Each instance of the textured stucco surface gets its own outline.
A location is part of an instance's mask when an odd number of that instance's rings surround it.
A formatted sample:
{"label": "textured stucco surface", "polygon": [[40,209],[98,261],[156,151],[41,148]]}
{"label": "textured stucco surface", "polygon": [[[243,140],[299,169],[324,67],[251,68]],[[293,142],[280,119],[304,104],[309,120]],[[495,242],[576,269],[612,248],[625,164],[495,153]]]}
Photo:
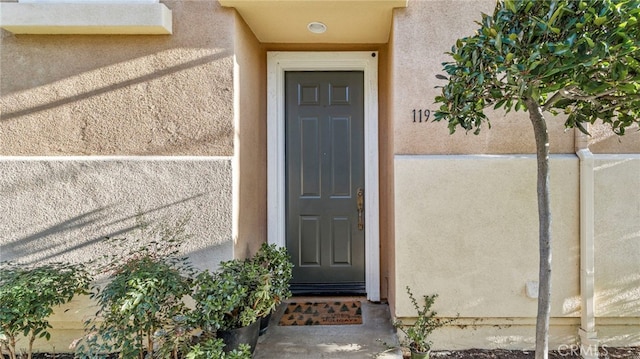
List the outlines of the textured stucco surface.
{"label": "textured stucco surface", "polygon": [[[535,318],[479,318],[470,320],[460,320],[461,326],[449,326],[436,330],[430,338],[434,343],[433,350],[450,350],[476,348],[494,348],[520,350],[535,350]],[[576,343],[576,336],[579,326],[579,318],[551,318],[550,322],[549,345],[549,350],[555,350],[561,346]]]}
{"label": "textured stucco surface", "polygon": [[640,154],[640,131],[637,126],[631,127],[625,131],[625,135],[621,136],[616,135],[607,124],[597,123],[589,127],[590,136],[588,138],[589,148],[593,153],[600,154],[619,154],[630,153]]}
{"label": "textured stucco surface", "polygon": [[266,53],[242,18],[236,14],[235,23],[235,54],[234,58],[235,76],[234,80],[236,105],[234,110],[235,114],[234,150],[235,154],[234,193],[236,204],[234,210],[234,234],[237,238],[234,252],[236,257],[243,258],[255,254],[262,242],[267,242],[267,212],[266,193],[267,189],[266,124]]}
{"label": "textured stucco surface", "polygon": [[[454,315],[459,312],[462,317],[535,317],[536,301],[525,296],[525,282],[538,279],[538,236],[535,156],[396,156],[395,164],[396,222],[396,275],[398,282],[396,290],[401,293],[408,284],[418,294],[440,293],[439,314]],[[577,315],[578,277],[578,158],[570,155],[555,155],[551,160],[554,268],[554,291],[552,299],[552,316],[573,316]],[[404,295],[397,299],[397,313],[401,316],[411,315],[408,297]]]}
{"label": "textured stucco surface", "polygon": [[[535,330],[536,300],[526,297],[525,286],[526,281],[538,281],[538,241],[535,160],[534,156],[395,156],[396,255],[396,315],[412,317],[413,312],[404,290],[408,284],[417,295],[439,293],[436,309],[443,316],[459,315],[477,320],[438,332],[434,338],[448,349],[478,347],[524,348],[532,346]],[[637,189],[640,185],[639,155],[596,155],[595,180],[596,306],[598,338],[609,345],[638,345],[639,289],[638,245],[640,206]],[[553,241],[552,306],[551,345],[574,342],[577,338],[580,314],[579,267],[579,159],[573,155],[553,155],[551,160],[552,230]]]}
{"label": "textured stucco surface", "polygon": [[[458,312],[462,318],[478,318],[473,325],[486,328],[477,333],[471,325],[460,333],[453,333],[442,345],[468,347],[525,347],[535,331],[520,327],[535,327],[536,300],[526,296],[526,281],[538,281],[538,234],[536,188],[536,162],[534,156],[487,156],[395,156],[395,173],[396,315],[402,318],[415,315],[404,288],[409,285],[416,296],[439,293],[435,308],[441,316],[455,316]],[[572,155],[556,155],[551,158],[553,230],[553,270],[552,317],[579,317],[579,276],[578,159]],[[459,343],[451,339],[457,336],[467,337]],[[515,318],[525,318],[519,323],[508,323]]]}
{"label": "textured stucco surface", "polygon": [[[640,323],[640,160],[640,154],[626,155],[595,155],[595,289],[596,293],[595,308],[597,317],[635,317],[636,324]],[[640,343],[640,328],[638,328],[635,341]]]}
{"label": "textured stucco surface", "polygon": [[[114,251],[114,247],[106,241],[105,237],[151,240],[136,228],[138,214],[152,227],[171,226],[186,215],[190,217],[185,229],[190,238],[184,243],[183,252],[198,269],[215,269],[220,261],[233,258],[233,243],[231,233],[231,159],[226,157],[101,158],[83,157],[51,159],[0,157],[0,212],[2,216],[0,223],[0,260],[13,260],[32,264],[50,261],[64,261],[83,263]],[[79,296],[66,306],[54,308],[54,314],[49,319],[54,328],[50,342],[40,338],[35,344],[36,350],[48,352],[67,352],[72,341],[83,336],[83,321],[94,315],[97,309],[88,296]]]}
{"label": "textured stucco surface", "polygon": [[0,93],[0,155],[144,155],[153,154],[192,155],[233,155],[233,10],[221,8],[216,0],[201,1],[163,1],[173,12],[173,36],[65,36],[14,35],[2,30]]}
{"label": "textured stucco surface", "polygon": [[[466,154],[492,153],[496,154],[535,153],[534,133],[526,112],[512,112],[507,115],[500,111],[487,111],[487,115],[491,121],[492,129],[485,128],[479,135],[465,134],[464,130],[459,130],[451,137],[446,123],[413,123],[412,110],[427,109],[433,111],[437,109],[434,99],[441,91],[434,86],[442,85],[444,81],[436,79],[435,75],[443,73],[441,63],[451,59],[446,54],[458,38],[472,35],[478,26],[474,22],[480,19],[481,12],[492,13],[496,1],[490,0],[475,1],[411,0],[407,9],[395,9],[392,35],[393,47],[392,54],[394,83],[393,90],[394,107],[393,114],[394,122],[395,154]],[[551,151],[555,153],[573,153],[573,131],[564,132],[563,120],[549,118],[549,126]]]}
{"label": "textured stucco surface", "polygon": [[230,259],[233,255],[231,232],[231,161],[227,158],[185,158],[143,159],[122,158],[94,159],[62,159],[0,158],[2,173],[0,180],[0,212],[3,216],[0,226],[1,260],[16,260],[27,263],[41,263],[47,261],[83,262],[109,252],[111,247],[103,238],[108,237],[128,237],[140,235],[136,228],[136,216],[140,214],[149,222],[171,224],[181,217],[190,215],[186,231],[192,236],[185,244],[183,250],[198,268],[215,268],[220,260]]}

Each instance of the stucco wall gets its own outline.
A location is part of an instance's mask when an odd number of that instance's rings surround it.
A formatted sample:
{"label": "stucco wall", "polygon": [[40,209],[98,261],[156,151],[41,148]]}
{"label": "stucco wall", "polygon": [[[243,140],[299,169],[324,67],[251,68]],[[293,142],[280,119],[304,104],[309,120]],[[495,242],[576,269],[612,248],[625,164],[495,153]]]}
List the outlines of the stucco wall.
{"label": "stucco wall", "polygon": [[[86,197],[59,196],[58,202],[76,201],[59,213],[60,219],[45,212],[57,207],[39,207],[31,202],[47,197],[41,186],[21,187],[24,198],[15,205],[13,226],[33,229],[33,216],[52,219],[41,224],[52,227],[70,222],[77,226],[87,224],[82,219],[86,213],[110,217],[111,214],[101,212],[124,201],[130,206],[138,205],[144,208],[151,198],[170,198],[190,183],[184,178],[206,176],[206,181],[219,199],[211,197],[194,208],[215,222],[193,224],[196,231],[223,228],[224,241],[231,241],[231,169],[218,173],[213,165],[214,176],[202,169],[185,174],[191,168],[185,167],[183,171],[166,169],[165,165],[173,162],[141,157],[130,163],[131,171],[123,174],[122,182],[117,182],[118,170],[111,169],[112,161],[102,157],[86,159],[93,167],[97,182],[72,182],[76,177],[89,176],[87,168],[58,156],[79,155],[120,155],[125,160],[134,155],[179,155],[202,156],[181,164],[224,155],[221,161],[230,165],[234,150],[234,66],[233,62],[235,14],[233,10],[221,8],[217,2],[169,1],[165,4],[173,10],[174,36],[50,36],[14,35],[2,30],[0,94],[0,155],[13,156],[29,155],[48,156],[42,161],[15,161],[9,156],[1,163],[20,163],[25,174],[42,172],[40,163],[55,163],[58,182],[70,193],[75,192]],[[114,183],[125,186],[131,181],[149,181],[155,175],[162,186],[151,187],[146,191],[132,190],[123,198],[109,198]],[[97,196],[104,197],[87,203],[85,213],[76,213],[71,206]],[[86,236],[75,240],[101,237],[96,228],[88,226],[82,229]],[[0,173],[0,181],[14,182],[16,178],[9,167]],[[215,244],[219,239],[201,234],[200,239]],[[218,255],[229,259],[233,253],[225,249]],[[2,259],[15,257],[4,247]],[[60,232],[54,235],[61,244],[67,240]],[[132,215],[128,209],[125,214],[117,214],[112,220]],[[73,222],[78,215],[81,223]],[[8,236],[7,241],[19,238]],[[73,259],[68,252],[65,259]]]}
{"label": "stucco wall", "polygon": [[[183,249],[197,268],[215,268],[220,261],[234,258],[234,211],[236,200],[233,185],[237,168],[234,164],[237,115],[234,111],[234,95],[242,94],[234,82],[234,57],[236,42],[236,17],[233,10],[221,8],[216,0],[206,1],[163,1],[173,12],[173,35],[167,36],[56,36],[14,35],[1,29],[0,69],[0,214],[0,259],[34,263],[58,260],[81,262],[109,251],[103,237],[134,236],[135,218],[140,213],[149,221],[168,223],[190,213],[187,232],[192,236]],[[82,320],[94,311],[88,298],[78,298],[69,313],[60,308],[52,320],[55,329],[51,341],[37,344],[37,350],[67,352],[70,341],[82,333]],[[244,224],[260,231],[264,226],[257,206]],[[244,88],[256,98],[261,95],[258,87]],[[260,109],[242,115],[254,122]]]}
{"label": "stucco wall", "polygon": [[[462,315],[458,325],[438,330],[432,338],[438,348],[447,349],[478,347],[533,348],[537,300],[527,297],[525,287],[527,281],[538,281],[538,240],[534,136],[527,113],[487,112],[493,128],[486,128],[477,136],[459,131],[450,137],[446,123],[413,122],[413,110],[435,110],[434,99],[440,90],[434,87],[442,82],[434,77],[442,71],[442,62],[451,60],[445,54],[458,38],[474,34],[481,12],[491,13],[496,1],[410,1],[407,9],[396,9],[389,47],[391,83],[391,111],[393,118],[395,217],[395,286],[395,300],[390,296],[393,313],[399,317],[415,316],[405,291],[408,284],[416,295],[439,293],[436,309],[443,316]],[[603,154],[596,171],[596,292],[597,332],[606,345],[638,345],[638,314],[638,271],[637,224],[639,200],[631,188],[637,188],[640,177],[636,154],[640,152],[640,133],[631,129],[625,137],[612,136],[605,126],[591,126],[592,135],[587,142],[596,154],[619,153],[619,158]],[[579,160],[574,154],[575,130],[564,131],[563,118],[548,116],[552,156],[551,162],[553,257],[551,347],[576,341],[580,323],[579,252]]]}
{"label": "stucco wall", "polygon": [[595,125],[590,125],[589,130],[590,136],[588,137],[589,147],[592,152],[598,154],[611,154],[640,153],[640,131],[637,126],[630,128],[625,131],[625,135],[619,136],[614,133],[608,125],[600,123],[596,123]]}
{"label": "stucco wall", "polygon": [[194,255],[194,263],[200,268],[215,268],[217,260],[231,255],[231,219],[228,213],[231,206],[230,159],[222,157],[168,157],[152,159],[144,157],[68,157],[52,158],[30,157],[0,157],[2,172],[0,179],[0,212],[4,214],[0,224],[2,260],[16,260],[27,263],[58,261],[82,262],[109,251],[110,247],[103,238],[135,235],[135,217],[140,214],[149,221],[170,224],[183,216],[190,215],[187,231],[193,236],[184,247],[185,253]]}
{"label": "stucco wall", "polygon": [[267,168],[266,147],[266,53],[242,18],[236,13],[234,30],[235,56],[234,55],[235,119],[234,146],[235,150],[234,165],[234,225],[235,257],[245,257],[255,254],[260,244],[267,241],[267,206],[266,199],[267,183],[266,172]]}
{"label": "stucco wall", "polygon": [[147,36],[52,36],[14,35],[2,30],[0,98],[0,155],[151,155],[233,155],[233,10],[221,8],[216,1],[163,1],[173,12],[173,35]]}
{"label": "stucco wall", "polygon": [[[472,1],[451,1],[439,0],[417,1],[410,0],[407,9],[395,9],[393,29],[394,92],[395,154],[449,154],[486,153],[504,154],[523,153],[536,153],[532,128],[526,112],[510,113],[507,117],[501,112],[486,112],[493,126],[489,131],[486,127],[479,135],[467,134],[460,129],[451,137],[446,123],[425,122],[421,123],[413,123],[413,110],[427,109],[433,112],[438,106],[433,102],[440,90],[434,87],[444,84],[442,80],[437,80],[435,75],[443,73],[441,62],[451,61],[449,56],[445,54],[458,38],[472,35],[478,26],[473,22],[480,19],[481,12],[491,13],[496,3],[492,0]],[[557,153],[573,153],[573,131],[564,132],[563,120],[551,120],[548,125],[551,138],[551,151]]]}
{"label": "stucco wall", "polygon": [[640,155],[618,154],[620,155],[595,155],[595,299],[596,323],[599,335],[606,344],[613,345],[621,343],[629,343],[626,345],[640,345],[640,261],[638,257],[640,253],[640,188]]}
{"label": "stucco wall", "polygon": [[[454,335],[466,338],[460,341],[446,341],[438,344],[447,348],[469,345],[483,347],[491,346],[528,347],[533,333],[519,327],[534,325],[537,301],[526,295],[526,282],[538,280],[538,256],[536,182],[536,156],[396,156],[395,179],[396,207],[396,267],[397,315],[404,318],[415,315],[405,290],[408,285],[416,295],[439,293],[435,309],[443,316],[455,316],[458,312],[463,319],[461,324],[473,325],[475,330],[462,330]],[[554,155],[551,161],[553,232],[553,270],[552,317],[562,318],[579,316],[579,276],[578,159],[572,155]],[[564,338],[557,338],[553,329],[554,341],[561,343]],[[476,327],[486,331],[479,335]],[[503,341],[504,337],[510,337],[508,344]]]}
{"label": "stucco wall", "polygon": [[[1,259],[34,264],[50,261],[64,261],[83,263],[111,252],[113,248],[104,238],[134,238],[142,235],[136,227],[138,214],[153,225],[173,226],[181,217],[190,216],[185,231],[191,236],[184,244],[183,253],[189,256],[191,262],[199,269],[215,268],[219,262],[233,257],[233,247],[231,239],[231,159],[224,157],[164,157],[158,158],[136,157],[61,157],[57,158],[25,157],[0,157],[0,212],[2,216],[0,223],[0,237]],[[81,297],[68,306],[71,312],[59,307],[51,320],[54,329],[51,341],[39,340],[36,345],[37,350],[60,352],[67,351],[71,341],[82,334],[82,321],[96,312],[87,297]]]}
{"label": "stucco wall", "polygon": [[[480,347],[526,348],[533,346],[536,302],[525,295],[525,282],[537,279],[537,223],[535,191],[535,160],[530,156],[491,156],[396,156],[395,184],[396,200],[396,315],[410,317],[414,314],[405,294],[405,286],[409,285],[416,295],[439,293],[435,308],[443,316],[462,315],[458,325],[437,331],[433,339],[440,349]],[[640,185],[639,155],[596,155],[595,181],[596,329],[601,343],[611,346],[640,345],[638,333],[640,293],[638,247],[640,200],[637,189]],[[572,155],[555,155],[551,162],[553,228],[553,263],[551,347],[576,341],[580,313],[578,208],[579,204],[578,159]]]}

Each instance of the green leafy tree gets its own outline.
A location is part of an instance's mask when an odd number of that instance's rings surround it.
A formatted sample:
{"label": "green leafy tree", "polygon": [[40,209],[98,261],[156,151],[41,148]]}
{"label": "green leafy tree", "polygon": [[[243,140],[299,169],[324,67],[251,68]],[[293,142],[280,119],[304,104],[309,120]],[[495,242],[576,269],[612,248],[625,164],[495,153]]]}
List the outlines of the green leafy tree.
{"label": "green leafy tree", "polygon": [[500,0],[492,15],[483,14],[476,35],[457,40],[449,54],[454,60],[443,64],[447,76],[436,76],[448,81],[435,101],[441,105],[433,118],[437,121],[447,121],[451,134],[459,127],[477,134],[490,121],[482,111],[488,107],[528,111],[535,135],[538,173],[537,178],[540,253],[539,292],[536,331],[536,358],[547,358],[551,284],[551,251],[549,171],[549,141],[545,113],[566,115],[565,126],[588,133],[588,125],[599,119],[610,126],[616,134],[623,135],[626,130],[640,122],[640,0],[591,0],[585,1],[563,0]]}
{"label": "green leafy tree", "polygon": [[49,341],[51,335],[49,331],[51,327],[48,318],[54,311],[52,307],[67,303],[77,294],[86,294],[91,279],[87,271],[81,266],[64,263],[55,263],[36,266],[32,266],[4,263],[0,269],[0,344],[1,354],[7,351],[10,359],[15,359],[19,356],[17,352],[18,339],[24,336],[28,339],[27,358],[31,359],[33,344],[36,338],[44,338]]}

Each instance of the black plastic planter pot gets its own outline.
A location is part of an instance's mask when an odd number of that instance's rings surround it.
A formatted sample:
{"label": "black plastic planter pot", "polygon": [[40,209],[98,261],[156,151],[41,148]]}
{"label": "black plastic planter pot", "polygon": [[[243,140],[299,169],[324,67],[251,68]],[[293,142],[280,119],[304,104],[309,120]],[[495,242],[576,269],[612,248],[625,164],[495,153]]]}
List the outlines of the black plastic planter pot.
{"label": "black plastic planter pot", "polygon": [[271,313],[269,313],[269,314],[265,316],[260,318],[260,326],[259,335],[261,336],[265,334],[268,329],[269,325],[269,322],[271,317]]}
{"label": "black plastic planter pot", "polygon": [[260,327],[260,320],[257,320],[249,326],[229,330],[227,331],[218,331],[217,336],[222,339],[225,344],[224,349],[225,352],[229,352],[237,348],[242,344],[249,344],[252,353],[254,352],[258,339]]}

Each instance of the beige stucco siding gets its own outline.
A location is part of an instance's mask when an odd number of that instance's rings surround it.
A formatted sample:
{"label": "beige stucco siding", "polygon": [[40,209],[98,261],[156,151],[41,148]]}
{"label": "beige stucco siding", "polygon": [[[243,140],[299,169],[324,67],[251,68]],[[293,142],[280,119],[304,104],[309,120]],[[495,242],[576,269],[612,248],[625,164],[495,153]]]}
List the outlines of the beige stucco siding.
{"label": "beige stucco siding", "polygon": [[[442,349],[480,347],[533,348],[537,301],[525,294],[526,283],[538,280],[538,222],[536,196],[536,171],[534,135],[526,112],[485,111],[492,123],[492,129],[484,128],[478,136],[460,130],[450,137],[446,123],[413,123],[413,110],[437,110],[434,100],[441,90],[435,87],[443,83],[434,76],[442,72],[442,62],[451,60],[446,54],[458,38],[474,34],[482,12],[492,13],[496,1],[472,1],[410,0],[407,9],[396,9],[389,44],[390,108],[393,124],[394,171],[393,176],[394,206],[394,243],[393,284],[389,296],[392,313],[399,317],[415,316],[405,291],[408,284],[417,295],[440,293],[436,308],[442,316],[461,315],[460,325],[437,331],[433,341]],[[632,189],[639,188],[640,169],[637,165],[637,155],[640,151],[640,133],[633,128],[622,138],[613,135],[606,125],[590,126],[593,135],[586,141],[596,155],[595,192],[596,329],[601,340],[608,345],[638,345],[638,307],[638,274],[637,222],[640,200]],[[580,270],[580,161],[575,154],[575,130],[564,130],[564,118],[548,115],[551,151],[553,263],[551,347],[577,341],[581,315]]]}
{"label": "beige stucco siding", "polygon": [[[492,0],[466,1],[462,0],[410,0],[407,8],[395,9],[390,42],[390,54],[394,69],[394,85],[392,89],[394,101],[394,146],[396,154],[503,154],[536,153],[532,128],[527,112],[513,112],[506,114],[502,111],[485,110],[492,126],[490,130],[486,127],[476,136],[459,128],[454,136],[449,136],[448,124],[428,122],[413,123],[413,110],[430,110],[430,120],[437,107],[434,100],[441,90],[435,86],[443,85],[444,81],[436,79],[436,74],[443,74],[442,62],[453,61],[447,54],[458,38],[473,35],[479,26],[474,21],[480,20],[482,12],[492,14],[496,2]],[[640,132],[636,127],[627,131],[627,135],[620,138],[612,133],[606,125],[593,125],[590,146],[595,153],[640,153]],[[564,129],[565,117],[546,114],[549,128],[551,151],[555,153],[574,153],[574,129]]]}
{"label": "beige stucco siding", "polygon": [[[396,156],[396,265],[398,282],[396,291],[404,293],[407,285],[422,294],[440,293],[441,315],[449,316],[459,312],[462,317],[530,317],[536,314],[536,301],[525,296],[526,281],[537,281],[538,275],[536,176],[535,158],[531,156]],[[552,316],[573,316],[577,314],[578,277],[578,159],[570,155],[556,155],[551,161],[554,267],[554,291],[552,301]],[[410,316],[408,297],[403,295],[397,300],[399,316]]]}
{"label": "beige stucco siding", "polygon": [[232,256],[231,227],[231,160],[225,157],[173,158],[148,159],[139,157],[89,158],[78,157],[54,159],[39,158],[0,157],[2,172],[0,179],[0,213],[4,213],[0,224],[2,260],[16,260],[27,263],[41,263],[47,261],[83,262],[109,252],[111,247],[103,238],[136,236],[136,216],[140,214],[147,220],[171,225],[184,216],[191,216],[186,230],[192,236],[184,246],[184,251],[199,268],[215,268],[220,259],[227,259]]}
{"label": "beige stucco siding", "polygon": [[640,131],[637,126],[633,126],[625,131],[625,135],[619,136],[614,133],[608,125],[600,123],[596,123],[595,125],[590,125],[589,128],[590,136],[588,137],[589,147],[592,152],[598,154],[611,154],[640,153]]}
{"label": "beige stucco siding", "polygon": [[[405,290],[408,285],[417,296],[437,293],[436,310],[443,316],[455,316],[458,312],[467,326],[460,333],[450,334],[467,338],[460,341],[442,338],[444,347],[527,347],[534,332],[537,301],[525,295],[527,282],[538,280],[538,234],[536,191],[536,162],[534,156],[395,156],[396,232],[396,314],[400,317],[412,317],[414,313]],[[552,318],[579,317],[579,227],[578,158],[572,155],[554,155],[551,160],[553,236]],[[571,320],[574,331],[568,330],[573,335],[577,334],[576,320]],[[501,344],[497,338],[518,337]],[[555,342],[562,343],[563,338],[553,337]]]}
{"label": "beige stucco siding", "polygon": [[[432,120],[434,111],[438,108],[434,100],[441,90],[435,87],[445,83],[435,78],[436,74],[443,74],[441,63],[452,59],[445,52],[450,51],[457,38],[473,35],[478,26],[473,21],[480,20],[481,12],[492,13],[495,4],[494,0],[471,1],[460,1],[438,0],[420,1],[410,0],[407,9],[395,9],[392,36],[393,49],[391,54],[394,65],[394,84],[393,88],[395,132],[395,154],[466,154],[491,153],[495,154],[536,153],[533,132],[527,113],[519,112],[506,115],[502,112],[487,111],[487,115],[491,121],[492,129],[486,128],[477,136],[460,129],[451,137],[446,123],[435,123],[431,122],[413,123],[413,110],[430,110]],[[551,151],[557,153],[573,153],[573,130],[565,133],[562,119],[549,120],[549,130],[551,138]]]}
{"label": "beige stucco siding", "polygon": [[[85,157],[53,158],[38,158],[0,157],[0,214],[0,234],[1,259],[33,264],[51,261],[87,262],[113,252],[113,247],[104,237],[139,239],[141,232],[136,228],[138,215],[153,225],[171,226],[184,216],[190,216],[185,230],[190,236],[183,246],[183,252],[198,269],[215,269],[219,262],[233,257],[233,244],[231,234],[231,159],[226,157],[169,157],[153,158],[139,157],[89,158]],[[82,323],[97,311],[88,297],[82,296],[62,308],[57,308],[50,321],[54,328],[51,341],[37,340],[35,350],[50,352],[66,352],[72,341],[83,334]]]}
{"label": "beige stucco siding", "polygon": [[[14,35],[2,30],[0,94],[0,207],[1,259],[35,263],[58,261],[84,262],[111,249],[103,237],[133,237],[137,214],[152,222],[170,224],[183,216],[191,215],[186,230],[190,237],[182,250],[198,269],[216,268],[219,262],[234,258],[238,238],[233,215],[237,204],[234,189],[236,142],[234,102],[237,87],[234,81],[234,52],[240,41],[236,41],[236,17],[233,10],[221,8],[217,1],[163,1],[173,12],[173,36],[65,36]],[[35,349],[50,352],[68,352],[70,341],[82,334],[82,321],[95,312],[87,298],[78,298],[66,313],[62,308],[51,319],[54,329],[51,342],[38,341]],[[260,232],[264,227],[259,206],[250,210],[246,231]],[[252,120],[260,110],[256,107],[255,112],[244,114]],[[261,236],[248,235],[255,243]],[[249,88],[255,98],[262,94]]]}
{"label": "beige stucco siding", "polygon": [[234,46],[235,50],[234,63],[234,114],[235,118],[234,133],[234,222],[235,256],[243,258],[255,254],[260,244],[267,241],[267,205],[266,201],[267,181],[266,173],[267,169],[266,104],[266,53],[242,18],[236,13],[234,25]]}
{"label": "beige stucco siding", "polygon": [[[635,317],[636,324],[640,323],[640,249],[640,154],[626,155],[595,155],[595,286],[596,296],[595,300],[596,316],[601,317]],[[636,336],[636,342],[640,341],[640,336]]]}
{"label": "beige stucco siding", "polygon": [[[525,290],[527,281],[537,281],[538,265],[537,216],[535,158],[531,156],[402,156],[395,159],[396,314],[400,317],[410,317],[414,315],[407,296],[403,294],[407,285],[418,295],[438,293],[440,297],[435,307],[442,316],[452,316],[460,312],[462,326],[449,328],[437,334],[443,348],[494,347],[526,348],[533,344],[537,300],[528,297]],[[640,341],[637,331],[640,314],[640,269],[638,259],[640,200],[636,189],[640,186],[640,164],[638,155],[596,155],[595,176],[595,280],[596,327],[600,340],[610,346],[639,345]],[[580,251],[579,232],[579,159],[573,155],[553,155],[551,159],[551,171],[553,256],[551,322],[551,344],[556,345],[576,341],[581,311],[579,282]]]}
{"label": "beige stucco siding", "polygon": [[173,12],[173,35],[145,36],[56,36],[14,35],[2,29],[0,100],[0,155],[146,155],[153,154],[227,156],[233,154],[233,10],[221,8],[216,1],[163,1]]}

